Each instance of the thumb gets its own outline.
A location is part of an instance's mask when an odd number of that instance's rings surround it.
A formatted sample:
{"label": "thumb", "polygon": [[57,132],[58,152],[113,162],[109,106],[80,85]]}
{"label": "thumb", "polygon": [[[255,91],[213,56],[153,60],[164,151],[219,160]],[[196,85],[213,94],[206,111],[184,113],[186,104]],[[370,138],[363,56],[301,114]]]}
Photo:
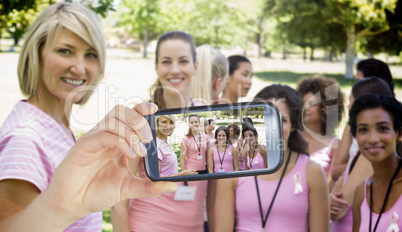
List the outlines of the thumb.
{"label": "thumb", "polygon": [[177,187],[176,183],[163,181],[153,182],[152,181],[148,179],[144,179],[133,176],[130,176],[128,182],[127,180],[127,185],[123,186],[123,191],[124,191],[122,195],[124,196],[122,200],[128,199],[148,197],[156,197],[163,193],[168,191],[172,192],[176,191]]}

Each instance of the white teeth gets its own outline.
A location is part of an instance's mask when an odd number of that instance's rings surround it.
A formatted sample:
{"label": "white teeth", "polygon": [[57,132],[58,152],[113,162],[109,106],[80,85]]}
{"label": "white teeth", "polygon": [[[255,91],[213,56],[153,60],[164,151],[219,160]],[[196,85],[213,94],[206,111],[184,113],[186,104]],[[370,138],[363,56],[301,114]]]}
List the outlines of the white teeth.
{"label": "white teeth", "polygon": [[371,152],[378,152],[382,149],[380,148],[368,148],[368,151]]}
{"label": "white teeth", "polygon": [[169,79],[170,82],[174,83],[178,83],[182,81],[184,79]]}
{"label": "white teeth", "polygon": [[62,78],[63,81],[69,84],[77,86],[81,85],[84,81],[85,80],[73,80],[65,78]]}

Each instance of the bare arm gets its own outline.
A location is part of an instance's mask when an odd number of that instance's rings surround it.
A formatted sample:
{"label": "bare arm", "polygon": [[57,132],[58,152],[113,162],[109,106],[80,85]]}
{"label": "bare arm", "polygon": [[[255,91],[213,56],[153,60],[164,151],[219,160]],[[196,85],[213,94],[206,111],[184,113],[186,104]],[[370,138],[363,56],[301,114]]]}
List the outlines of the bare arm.
{"label": "bare arm", "polygon": [[209,146],[208,153],[208,159],[207,157],[208,162],[207,166],[209,174],[210,173],[214,173],[214,166],[213,153],[213,149],[210,147]]}
{"label": "bare arm", "polygon": [[310,160],[309,159],[307,166],[307,182],[309,189],[309,228],[311,232],[316,232],[329,231],[329,206],[328,187],[324,173],[319,165]]}
{"label": "bare arm", "polygon": [[237,151],[232,145],[233,162],[234,170],[234,171],[238,171],[240,170],[239,167],[239,161]]}
{"label": "bare arm", "polygon": [[215,209],[215,221],[220,223],[214,223],[215,231],[224,232],[233,232],[234,227],[235,211],[235,187],[237,183],[237,179],[231,178],[233,179],[223,179],[217,180],[216,188]]}
{"label": "bare arm", "polygon": [[332,178],[335,182],[341,174],[342,174],[346,167],[346,165],[349,159],[349,150],[351,146],[352,142],[352,136],[350,132],[350,126],[346,125],[343,132],[342,137],[342,138],[339,143],[339,148],[336,155],[331,173],[332,177]]}
{"label": "bare arm", "polygon": [[352,206],[353,216],[353,232],[359,232],[361,221],[361,217],[360,208],[362,203],[364,199],[364,195],[365,185],[363,182],[356,190],[354,195],[354,199],[355,199]]}
{"label": "bare arm", "polygon": [[187,148],[183,142],[181,142],[180,160],[181,169],[182,171],[186,170],[186,166],[187,152]]}
{"label": "bare arm", "polygon": [[335,147],[337,148],[332,148],[331,151],[332,157],[331,162],[330,162],[328,171],[327,176],[327,182],[329,185],[331,190],[334,183],[332,176],[332,174],[334,167],[335,161],[338,155],[339,149],[340,140],[335,141],[337,142],[338,146]]}
{"label": "bare arm", "polygon": [[[372,175],[373,175],[373,170],[370,162],[362,155],[360,155],[352,171],[343,186],[341,192],[341,199],[342,199],[350,203],[354,202],[354,196],[356,188],[366,179]],[[345,209],[344,211],[338,214],[333,216],[334,220],[339,220],[345,215],[346,211]]]}

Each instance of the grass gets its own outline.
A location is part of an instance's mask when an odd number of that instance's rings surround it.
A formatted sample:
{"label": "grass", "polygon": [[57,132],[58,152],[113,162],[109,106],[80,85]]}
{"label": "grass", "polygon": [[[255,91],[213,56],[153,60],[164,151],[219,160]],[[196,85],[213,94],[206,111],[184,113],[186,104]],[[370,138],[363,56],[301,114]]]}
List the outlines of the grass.
{"label": "grass", "polygon": [[[275,83],[279,82],[283,84],[292,85],[296,85],[302,77],[311,76],[317,75],[314,73],[302,73],[287,71],[265,71],[261,72],[256,72],[253,74],[263,81],[273,82]],[[343,74],[324,73],[325,74],[320,74],[326,77],[335,79],[339,84],[342,89],[347,88],[351,88],[355,82],[353,79],[345,79]],[[398,77],[394,77],[395,89],[402,89],[402,78]]]}
{"label": "grass", "polygon": [[106,210],[108,211],[103,211],[103,215],[102,228],[102,232],[113,232],[113,228],[111,222],[110,210]]}

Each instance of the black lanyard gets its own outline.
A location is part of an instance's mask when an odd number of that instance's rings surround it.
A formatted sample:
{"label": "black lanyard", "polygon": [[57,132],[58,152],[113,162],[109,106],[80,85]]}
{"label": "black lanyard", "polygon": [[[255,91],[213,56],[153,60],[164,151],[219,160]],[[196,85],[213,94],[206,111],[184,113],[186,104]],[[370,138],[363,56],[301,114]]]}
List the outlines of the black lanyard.
{"label": "black lanyard", "polygon": [[289,163],[291,154],[291,149],[289,152],[289,155],[285,165],[284,169],[282,173],[278,184],[273,197],[272,199],[266,215],[264,220],[263,214],[262,205],[260,196],[258,183],[257,176],[254,176],[255,180],[256,187],[258,199],[260,213],[262,226],[262,230],[264,231],[267,220],[271,210],[277,194],[283,178]]}
{"label": "black lanyard", "polygon": [[[252,165],[253,159],[256,157],[254,156],[255,154],[256,149],[254,149],[253,154],[253,158],[251,159],[250,157],[251,163],[249,160],[249,168],[252,169]],[[249,158],[250,156],[250,150],[249,152]],[[257,143],[257,147],[258,149],[258,145]],[[250,144],[250,148],[251,150],[251,146]]]}
{"label": "black lanyard", "polygon": [[201,154],[200,153],[201,145],[202,147],[201,142],[201,136],[199,132],[199,140],[200,146],[198,146],[198,144],[194,136],[192,135],[193,138],[197,146],[199,153],[200,156]]}
{"label": "black lanyard", "polygon": [[[393,181],[396,177],[401,167],[402,161],[400,161],[397,168],[390,181],[388,187],[384,201],[379,215],[375,224],[375,226],[373,232],[377,231],[376,230],[381,217],[387,203],[388,198],[390,194],[393,182]],[[373,193],[372,182],[374,181],[371,181],[370,186],[370,214],[369,227],[369,231],[371,232],[372,222],[372,213],[373,197]]]}
{"label": "black lanyard", "polygon": [[221,166],[221,170],[222,168],[222,167],[226,151],[228,147],[228,145],[226,142],[225,152],[224,150],[223,158],[221,159],[219,151],[219,146],[218,148],[219,144],[218,143],[217,150],[219,159]]}

